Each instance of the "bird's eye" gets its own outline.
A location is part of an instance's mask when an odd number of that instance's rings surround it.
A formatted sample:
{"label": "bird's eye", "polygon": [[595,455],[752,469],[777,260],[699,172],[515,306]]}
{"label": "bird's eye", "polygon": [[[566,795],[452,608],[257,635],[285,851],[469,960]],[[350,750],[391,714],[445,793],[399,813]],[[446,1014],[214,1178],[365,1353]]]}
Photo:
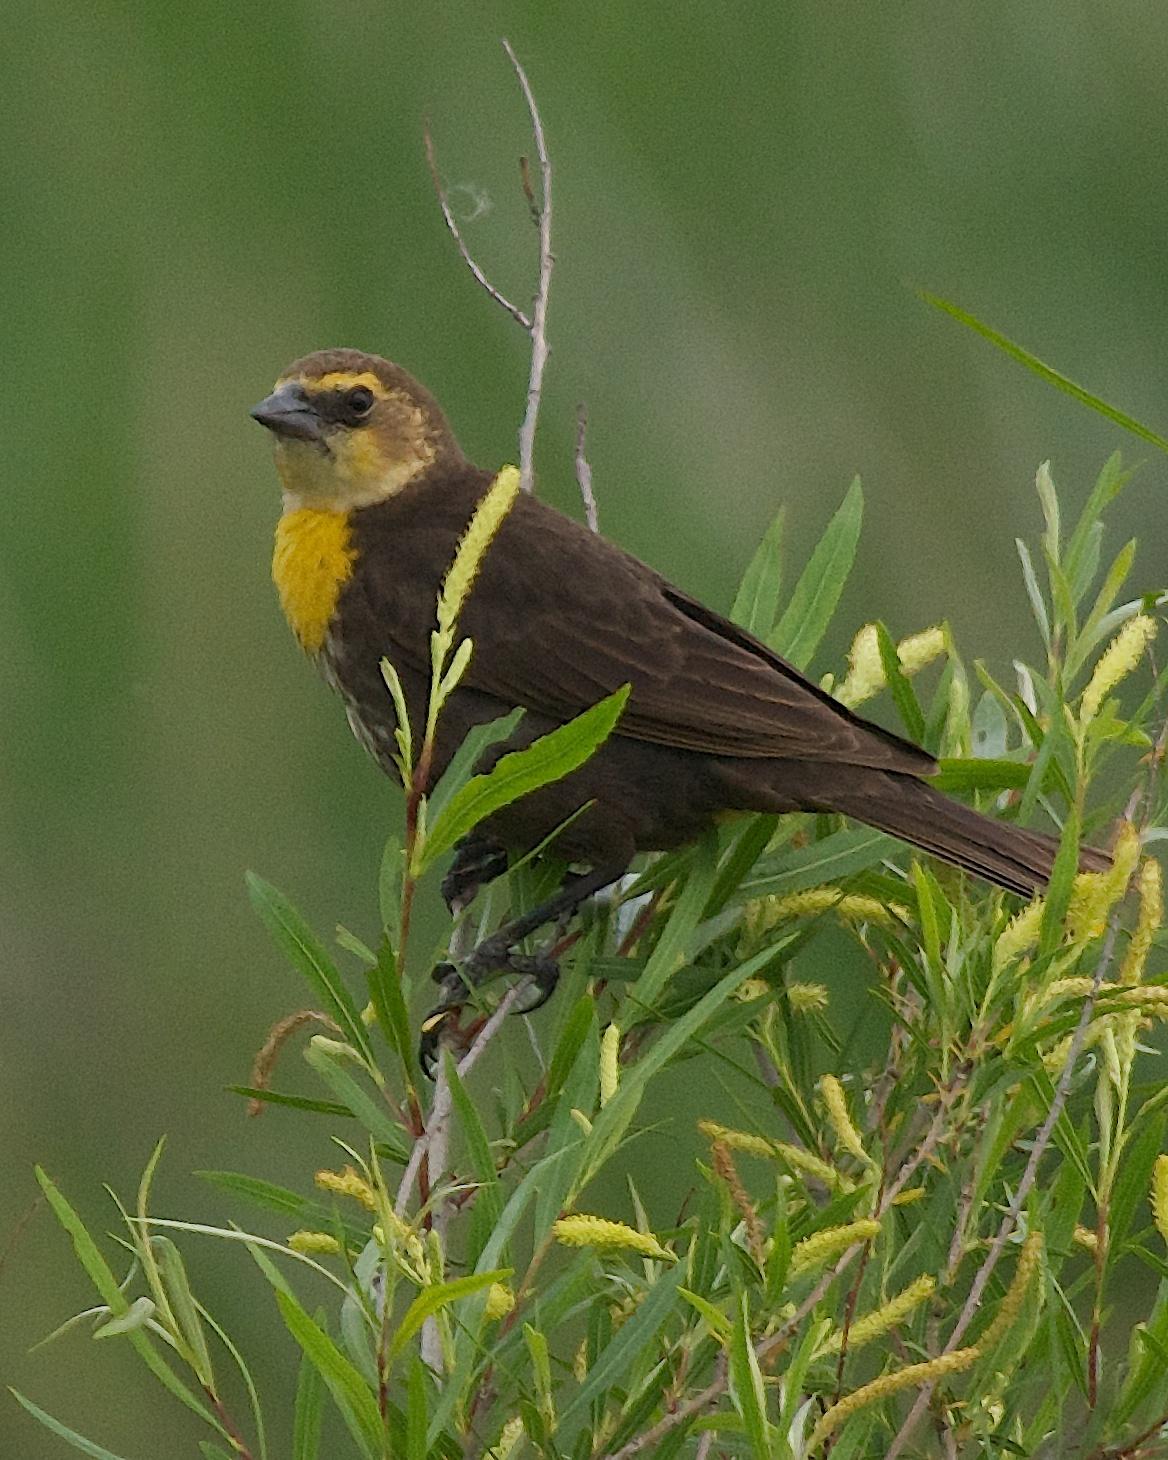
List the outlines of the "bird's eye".
{"label": "bird's eye", "polygon": [[374,395],[370,389],[363,387],[356,387],[348,392],[346,398],[346,403],[349,413],[355,418],[361,418],[368,414],[374,403]]}

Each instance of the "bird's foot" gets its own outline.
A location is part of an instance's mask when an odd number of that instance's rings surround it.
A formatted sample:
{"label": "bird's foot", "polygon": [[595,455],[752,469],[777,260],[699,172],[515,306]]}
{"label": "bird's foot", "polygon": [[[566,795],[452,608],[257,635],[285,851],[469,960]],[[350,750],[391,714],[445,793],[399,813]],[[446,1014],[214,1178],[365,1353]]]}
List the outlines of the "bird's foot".
{"label": "bird's foot", "polygon": [[529,955],[516,952],[496,936],[485,940],[458,966],[446,961],[435,966],[431,976],[440,988],[441,1000],[422,1020],[418,1060],[423,1071],[432,1080],[436,1071],[442,1037],[454,1032],[460,1012],[480,985],[498,973],[509,973],[521,979],[520,992],[510,1012],[514,1014],[528,1014],[540,1008],[553,995],[559,976],[559,961],[545,953]]}
{"label": "bird's foot", "polygon": [[452,914],[456,915],[472,903],[479,889],[505,873],[508,866],[506,849],[491,837],[479,834],[470,834],[456,844],[454,859],[441,884],[442,896]]}

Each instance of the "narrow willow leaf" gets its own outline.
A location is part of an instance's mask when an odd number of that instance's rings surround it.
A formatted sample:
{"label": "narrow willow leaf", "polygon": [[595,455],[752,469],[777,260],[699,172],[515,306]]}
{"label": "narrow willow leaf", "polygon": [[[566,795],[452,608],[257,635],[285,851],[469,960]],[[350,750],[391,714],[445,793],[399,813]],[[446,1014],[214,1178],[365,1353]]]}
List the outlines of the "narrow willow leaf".
{"label": "narrow willow leaf", "polygon": [[505,1281],[512,1269],[500,1268],[432,1285],[423,1289],[408,1307],[394,1330],[388,1351],[387,1364],[392,1365],[428,1318],[449,1304],[487,1288],[493,1283]]}
{"label": "narrow willow leaf", "polygon": [[248,872],[246,879],[250,900],[276,942],[307,981],[342,1030],[345,1037],[372,1067],[373,1058],[366,1031],[353,1000],[324,946],[315,936],[298,912],[278,890],[254,873]]}
{"label": "narrow willow leaf", "polygon": [[1124,412],[1102,400],[1043,362],[1007,337],[949,301],[924,291],[918,291],[919,298],[976,332],[1045,381],[1142,439],[1164,451],[1168,451],[1168,441]]}
{"label": "narrow willow leaf", "polygon": [[95,1460],[123,1460],[119,1456],[81,1435],[47,1413],[15,1389],[10,1388],[9,1391],[20,1405],[45,1428],[77,1450]]}
{"label": "narrow willow leaf", "polygon": [[771,1431],[766,1415],[766,1399],[761,1373],[752,1343],[746,1293],[740,1296],[738,1316],[731,1331],[728,1355],[729,1362],[728,1375],[730,1396],[741,1419],[755,1460],[776,1460],[790,1452],[784,1442],[777,1448],[772,1444]]}
{"label": "narrow willow leaf", "polygon": [[784,852],[775,858],[765,858],[757,864],[752,875],[729,900],[730,905],[738,905],[762,896],[785,895],[839,880],[872,867],[895,852],[901,844],[887,834],[864,828],[837,832],[809,845]]}
{"label": "narrow willow leaf", "polygon": [[[76,1256],[113,1316],[124,1315],[131,1306],[115,1277],[78,1215],[41,1167],[35,1167],[35,1175],[59,1222],[71,1238]],[[219,1425],[210,1411],[178,1377],[157,1351],[146,1332],[140,1329],[131,1329],[126,1336],[152,1373],[175,1397],[207,1423],[219,1430]]]}
{"label": "narrow willow leaf", "polygon": [[205,1388],[214,1389],[214,1378],[210,1354],[198,1309],[180,1252],[172,1240],[164,1236],[152,1236],[149,1240],[153,1249],[172,1313],[192,1357],[192,1367]]}
{"label": "narrow willow leaf", "polygon": [[456,751],[443,775],[428,798],[428,816],[432,825],[438,822],[453,796],[467,783],[480,759],[491,746],[510,737],[525,713],[522,708],[516,708],[506,715],[483,725],[472,728]]}
{"label": "narrow willow leaf", "polygon": [[771,523],[745,572],[730,613],[731,620],[759,638],[765,639],[774,625],[781,588],[781,550],[785,510],[780,510]]}
{"label": "narrow willow leaf", "polygon": [[615,727],[630,692],[627,684],[580,715],[520,750],[506,755],[486,774],[474,776],[452,797],[441,818],[431,825],[418,872],[423,872],[486,817],[545,784],[562,779],[589,759]]}
{"label": "narrow willow leaf", "polygon": [[558,1428],[568,1434],[572,1425],[583,1418],[594,1397],[605,1395],[616,1385],[625,1382],[634,1363],[652,1344],[658,1333],[673,1311],[685,1264],[678,1263],[664,1273],[649,1289],[629,1319],[620,1327],[615,1336],[590,1367],[584,1382],[563,1410]]}
{"label": "narrow willow leaf", "polygon": [[886,683],[910,739],[919,744],[925,740],[925,718],[914,688],[901,666],[897,648],[883,622],[876,622],[877,642]]}
{"label": "narrow willow leaf", "polygon": [[856,478],[812,554],[774,631],[766,641],[800,670],[805,669],[811,660],[831,620],[853,563],[862,520],[863,499],[860,481]]}
{"label": "narrow willow leaf", "polygon": [[259,1087],[240,1085],[227,1085],[226,1089],[231,1093],[264,1103],[296,1109],[332,1117],[353,1118],[354,1114],[347,1106],[338,1103],[278,1092]]}
{"label": "narrow willow leaf", "polygon": [[413,1080],[415,1043],[411,1031],[405,995],[393,945],[387,935],[381,941],[374,966],[367,971],[366,976],[371,1001],[383,1036],[402,1062],[409,1078]]}
{"label": "narrow willow leaf", "polygon": [[305,1050],[305,1058],[372,1136],[384,1145],[393,1158],[403,1162],[408,1159],[408,1148],[402,1132],[382,1101],[372,1095],[354,1076],[340,1057],[313,1040]]}
{"label": "narrow willow leaf", "polygon": [[[1032,770],[1028,763],[994,757],[990,758],[944,758],[939,761],[940,770],[929,782],[937,788],[949,792],[996,791],[1026,788]],[[982,702],[997,705],[988,695]]]}
{"label": "narrow willow leaf", "polygon": [[375,1398],[359,1372],[328,1335],[288,1292],[277,1290],[276,1297],[278,1306],[287,1327],[305,1355],[314,1365],[331,1394],[352,1437],[367,1460],[379,1460],[384,1453],[384,1433]]}
{"label": "narrow willow leaf", "polygon": [[1051,630],[1049,616],[1027,544],[1020,538],[1016,538],[1015,543],[1022,566],[1025,585],[1033,613],[1045,646],[1049,651],[1051,644]]}

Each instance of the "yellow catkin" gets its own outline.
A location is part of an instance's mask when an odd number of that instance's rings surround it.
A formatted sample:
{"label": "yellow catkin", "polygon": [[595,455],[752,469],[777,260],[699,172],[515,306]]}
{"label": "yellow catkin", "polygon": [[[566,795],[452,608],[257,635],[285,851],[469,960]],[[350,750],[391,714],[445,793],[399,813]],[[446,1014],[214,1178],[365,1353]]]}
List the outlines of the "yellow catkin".
{"label": "yellow catkin", "polygon": [[829,1004],[829,993],[825,986],[819,983],[794,981],[786,985],[786,992],[789,1005],[793,1013],[800,1014],[826,1010]]}
{"label": "yellow catkin", "polygon": [[1032,1280],[1037,1270],[1043,1250],[1043,1235],[1037,1231],[1031,1231],[1023,1241],[1013,1279],[991,1323],[978,1341],[978,1350],[987,1351],[993,1347],[1016,1322]]}
{"label": "yellow catkin", "polygon": [[783,1142],[776,1142],[774,1148],[776,1156],[791,1168],[816,1179],[828,1187],[836,1187],[846,1190],[852,1189],[852,1183],[841,1173],[820,1158],[802,1148]]}
{"label": "yellow catkin", "polygon": [[856,633],[849,651],[847,674],[835,693],[837,698],[847,705],[854,707],[871,698],[882,689],[885,681],[876,626],[872,624],[866,624]]}
{"label": "yellow catkin", "polygon": [[971,1367],[978,1357],[979,1350],[973,1346],[912,1365],[876,1379],[847,1395],[823,1414],[809,1438],[807,1449],[809,1453],[819,1446],[852,1414],[906,1388],[924,1384]]}
{"label": "yellow catkin", "polygon": [[823,1264],[855,1244],[873,1241],[880,1234],[880,1223],[874,1219],[864,1219],[849,1224],[827,1228],[797,1243],[792,1252],[790,1270],[792,1276],[797,1276]]}
{"label": "yellow catkin", "polygon": [[1168,1244],[1168,1155],[1157,1156],[1153,1169],[1151,1189],[1151,1206],[1156,1227],[1162,1239]]}
{"label": "yellow catkin", "polygon": [[993,957],[994,971],[1000,971],[1030,951],[1038,942],[1045,903],[1044,899],[1038,898],[1033,900],[1009,921],[995,943]]}
{"label": "yellow catkin", "polygon": [[643,1233],[623,1223],[589,1215],[575,1215],[558,1219],[553,1225],[553,1235],[562,1245],[627,1250],[646,1256],[673,1261],[676,1257],[651,1234]]}
{"label": "yellow catkin", "polygon": [[1107,696],[1135,669],[1156,635],[1157,627],[1156,621],[1147,614],[1136,613],[1120,630],[1097,662],[1089,682],[1083,693],[1080,708],[1080,719],[1085,725],[1097,714]]}
{"label": "yellow catkin", "polygon": [[1097,1233],[1077,1223],[1072,1234],[1075,1243],[1094,1254],[1098,1248],[1098,1237]]}
{"label": "yellow catkin", "polygon": [[748,1249],[757,1266],[761,1269],[765,1263],[765,1240],[761,1222],[737,1171],[730,1151],[724,1142],[714,1141],[712,1147],[712,1158],[714,1169],[725,1184],[736,1207],[741,1215]]}
{"label": "yellow catkin", "polygon": [[1155,935],[1162,924],[1164,916],[1162,874],[1159,862],[1153,858],[1146,858],[1140,866],[1138,880],[1139,902],[1139,915],[1126,952],[1119,981],[1129,985],[1139,984]]}
{"label": "yellow catkin", "polygon": [[768,1159],[774,1159],[777,1152],[776,1144],[763,1137],[723,1126],[711,1120],[703,1119],[697,1122],[699,1131],[713,1142],[720,1142],[729,1149]]}
{"label": "yellow catkin", "polygon": [[910,676],[915,674],[938,658],[947,651],[948,645],[946,630],[938,625],[908,636],[898,642],[897,651],[903,673]]}
{"label": "yellow catkin", "polygon": [[[898,1294],[883,1305],[853,1322],[848,1330],[848,1350],[853,1350],[881,1336],[902,1321],[933,1294],[937,1285],[933,1276],[925,1275],[916,1279]],[[843,1330],[838,1330],[831,1334],[823,1347],[824,1352],[839,1352],[843,1345]]]}
{"label": "yellow catkin", "polygon": [[919,1186],[904,1189],[894,1197],[891,1204],[895,1206],[905,1206],[913,1204],[925,1198],[927,1194],[927,1188]]}
{"label": "yellow catkin", "polygon": [[341,1251],[341,1245],[335,1237],[326,1232],[306,1230],[298,1230],[287,1237],[286,1244],[291,1250],[304,1254],[334,1255]]}
{"label": "yellow catkin", "polygon": [[840,1080],[833,1075],[825,1074],[820,1081],[820,1091],[831,1123],[840,1146],[866,1165],[875,1164],[864,1148],[860,1135],[852,1120]]}
{"label": "yellow catkin", "polygon": [[487,1460],[508,1460],[524,1433],[523,1422],[521,1416],[514,1416],[504,1424],[499,1440],[487,1452]]}
{"label": "yellow catkin", "polygon": [[488,548],[514,503],[520,488],[520,473],[514,466],[506,466],[499,471],[490,487],[477,506],[444,580],[438,603],[437,618],[440,634],[451,635]]}
{"label": "yellow catkin", "polygon": [[619,1084],[619,1059],[621,1032],[618,1024],[612,1023],[607,1026],[601,1039],[599,1069],[599,1094],[601,1108],[616,1094]]}
{"label": "yellow catkin", "polygon": [[769,930],[780,923],[831,912],[849,920],[871,922],[888,927],[908,919],[908,910],[900,904],[886,904],[873,897],[861,894],[846,894],[832,884],[785,896],[760,899],[748,906],[748,931],[756,936]]}
{"label": "yellow catkin", "polygon": [[[883,688],[886,682],[876,626],[868,623],[857,632],[850,649],[848,672],[834,695],[845,704],[854,707],[871,698]],[[902,672],[908,676],[914,675],[944,653],[948,647],[945,628],[934,626],[902,639],[897,646],[897,655]]]}
{"label": "yellow catkin", "polygon": [[347,1165],[342,1171],[322,1170],[316,1172],[314,1179],[317,1186],[321,1189],[352,1198],[371,1211],[376,1211],[378,1207],[377,1197],[372,1187],[351,1165]]}
{"label": "yellow catkin", "polygon": [[489,1285],[484,1312],[487,1321],[495,1321],[505,1316],[515,1308],[515,1295],[510,1288],[503,1284],[496,1282]]}

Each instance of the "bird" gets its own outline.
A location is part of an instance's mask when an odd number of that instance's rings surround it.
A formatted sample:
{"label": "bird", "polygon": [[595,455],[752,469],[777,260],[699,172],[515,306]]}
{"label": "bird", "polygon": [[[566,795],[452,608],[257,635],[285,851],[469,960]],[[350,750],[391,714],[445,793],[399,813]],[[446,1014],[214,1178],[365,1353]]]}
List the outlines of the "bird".
{"label": "bird", "polygon": [[[527,934],[571,915],[585,899],[622,877],[638,853],[682,847],[731,813],[833,812],[869,825],[1013,893],[1033,897],[1049,881],[1058,844],[1050,837],[980,813],[928,784],[939,768],[930,753],[853,712],[753,635],[679,588],[649,566],[534,495],[520,492],[487,551],[458,623],[474,646],[468,667],[440,715],[426,790],[435,784],[469,731],[520,707],[524,712],[511,736],[488,751],[488,760],[530,743],[627,684],[629,697],[614,731],[582,767],[493,814],[459,847],[442,889],[452,911],[558,830],[554,852],[577,871],[550,900],[506,924],[472,951],[461,970],[440,964],[444,1001],[424,1025],[432,1037],[471,983],[500,968],[536,974],[541,999],[554,987],[554,962],[520,958],[514,949]],[[439,589],[468,523],[496,475],[467,459],[435,397],[401,367],[377,355],[341,347],[309,354],[291,363],[250,415],[272,433],[283,507],[276,530],[272,572],[285,617],[301,646],[344,702],[351,728],[379,765],[396,777],[395,711],[380,668],[383,655],[397,668],[411,725],[425,724],[431,670],[430,643]],[[1105,854],[1086,848],[1080,856],[1086,870],[1108,866]]]}

